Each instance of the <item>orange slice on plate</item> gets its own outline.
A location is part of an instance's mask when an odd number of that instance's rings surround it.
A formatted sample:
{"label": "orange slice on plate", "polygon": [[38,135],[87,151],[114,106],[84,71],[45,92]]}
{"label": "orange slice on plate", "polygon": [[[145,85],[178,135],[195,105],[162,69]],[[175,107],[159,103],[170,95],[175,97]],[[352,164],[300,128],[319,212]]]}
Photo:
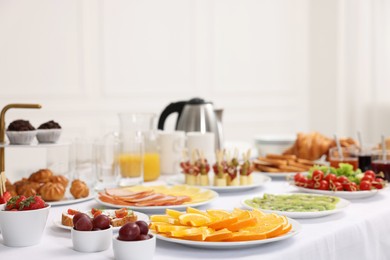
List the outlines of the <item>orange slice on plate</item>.
{"label": "orange slice on plate", "polygon": [[189,226],[198,227],[204,226],[211,222],[210,218],[208,216],[196,213],[187,213],[179,216],[179,220],[180,224]]}

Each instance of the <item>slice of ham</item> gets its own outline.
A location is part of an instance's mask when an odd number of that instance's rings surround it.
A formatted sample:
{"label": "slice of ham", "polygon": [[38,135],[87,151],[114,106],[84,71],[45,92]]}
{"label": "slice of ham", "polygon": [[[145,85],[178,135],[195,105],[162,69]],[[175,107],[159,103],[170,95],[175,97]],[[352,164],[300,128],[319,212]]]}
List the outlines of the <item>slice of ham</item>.
{"label": "slice of ham", "polygon": [[142,207],[147,206],[159,206],[180,205],[191,200],[190,196],[180,196],[168,195],[159,193],[155,193],[153,190],[149,190],[140,192],[133,192],[126,189],[120,188],[116,188],[112,189],[106,189],[105,192],[99,192],[99,199],[104,202],[111,203],[116,205],[127,206],[138,206]]}

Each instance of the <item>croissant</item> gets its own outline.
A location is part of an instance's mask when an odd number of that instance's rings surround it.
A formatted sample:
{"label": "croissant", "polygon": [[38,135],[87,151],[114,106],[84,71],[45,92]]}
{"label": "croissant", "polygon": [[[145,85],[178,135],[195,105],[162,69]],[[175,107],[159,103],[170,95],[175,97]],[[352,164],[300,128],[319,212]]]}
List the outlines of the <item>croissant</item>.
{"label": "croissant", "polygon": [[64,186],[60,183],[55,183],[47,182],[49,183],[45,183],[39,190],[39,192],[43,200],[50,201],[57,201],[62,200],[65,194],[65,190]]}
{"label": "croissant", "polygon": [[29,178],[30,181],[44,183],[50,182],[50,180],[53,175],[52,171],[48,169],[42,169],[36,172],[31,174]]}
{"label": "croissant", "polygon": [[77,179],[72,182],[70,190],[71,193],[76,199],[81,198],[87,197],[89,194],[89,189],[85,182]]}
{"label": "croissant", "polygon": [[[329,149],[336,146],[336,142],[332,139],[321,134],[317,132],[316,132],[306,134],[304,133],[298,133],[297,138],[295,142],[292,147],[288,148],[283,154],[287,155],[290,154],[296,155],[299,158],[310,160],[316,160],[320,159],[324,155],[328,155]],[[343,147],[348,147],[352,145],[357,145],[356,141],[351,138],[340,139],[340,145]]]}
{"label": "croissant", "polygon": [[10,192],[12,196],[14,196],[18,195],[16,191],[16,189],[15,185],[14,185],[7,179],[5,184],[6,190],[6,191]]}

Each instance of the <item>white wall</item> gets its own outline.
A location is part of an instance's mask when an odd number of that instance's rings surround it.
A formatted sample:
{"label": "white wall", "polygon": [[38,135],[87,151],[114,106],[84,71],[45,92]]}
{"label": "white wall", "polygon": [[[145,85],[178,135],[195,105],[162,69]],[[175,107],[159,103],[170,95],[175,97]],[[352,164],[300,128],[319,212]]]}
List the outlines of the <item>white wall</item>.
{"label": "white wall", "polygon": [[30,119],[36,126],[52,118],[61,123],[65,131],[64,137],[87,137],[100,136],[118,125],[117,112],[159,112],[170,102],[198,96],[214,101],[215,106],[225,108],[224,124],[227,140],[252,141],[254,134],[269,133],[291,133],[310,130],[310,117],[309,78],[309,32],[310,6],[307,0],[286,1],[282,0],[267,1],[247,0],[129,0],[66,0],[11,1],[0,0],[0,106],[16,102],[40,103],[43,107],[40,111],[15,110],[7,113],[7,123],[17,118]]}

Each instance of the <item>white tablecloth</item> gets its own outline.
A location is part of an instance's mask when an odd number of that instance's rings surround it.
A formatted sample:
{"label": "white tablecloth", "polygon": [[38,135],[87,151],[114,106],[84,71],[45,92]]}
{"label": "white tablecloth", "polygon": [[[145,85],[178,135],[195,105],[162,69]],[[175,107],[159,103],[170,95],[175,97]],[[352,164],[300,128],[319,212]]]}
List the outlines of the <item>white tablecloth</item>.
{"label": "white tablecloth", "polygon": [[[352,200],[350,206],[341,212],[330,216],[312,219],[298,219],[302,226],[301,232],[295,236],[282,241],[256,246],[252,248],[224,250],[198,249],[175,244],[163,241],[158,241],[154,260],[176,259],[178,260],[189,259],[255,259],[292,260],[317,259],[321,260],[342,259],[364,260],[369,259],[383,260],[390,259],[390,189],[385,189],[373,197],[356,200]],[[81,203],[65,206],[52,207],[49,216],[44,236],[40,244],[35,246],[22,248],[13,248],[4,246],[0,235],[0,259],[15,259],[19,258],[40,259],[114,259],[112,248],[98,253],[80,253],[73,250],[69,231],[58,228],[53,224],[53,220],[61,219],[61,212],[70,208],[85,210],[100,206],[93,200]],[[214,208],[231,210],[236,207],[241,207],[240,203],[241,199],[266,192],[278,193],[296,191],[284,181],[275,179],[263,187],[237,193],[222,193],[219,198],[200,209]]]}

